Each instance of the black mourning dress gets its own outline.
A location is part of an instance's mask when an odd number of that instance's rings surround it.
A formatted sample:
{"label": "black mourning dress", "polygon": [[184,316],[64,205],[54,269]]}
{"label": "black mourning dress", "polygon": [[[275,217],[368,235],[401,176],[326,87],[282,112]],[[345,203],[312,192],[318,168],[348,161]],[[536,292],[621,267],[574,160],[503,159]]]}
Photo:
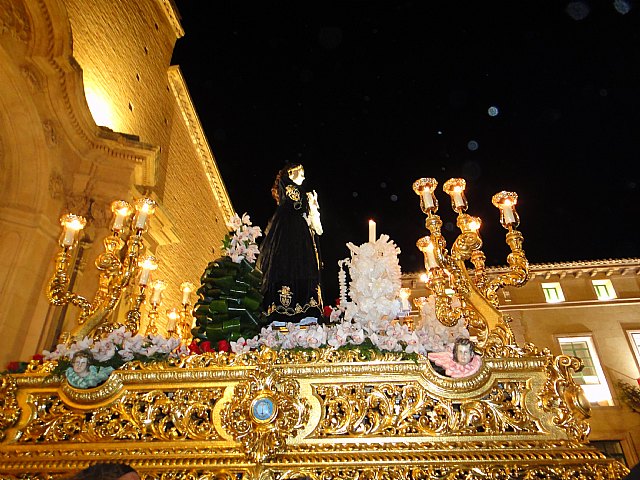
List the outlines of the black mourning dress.
{"label": "black mourning dress", "polygon": [[281,176],[278,186],[279,204],[266,229],[264,239],[261,245],[257,266],[263,273],[262,292],[264,296],[263,307],[268,317],[265,323],[280,322],[298,323],[302,319],[308,317],[322,318],[322,306],[319,269],[320,261],[316,245],[316,234],[309,226],[303,215],[310,213],[306,192],[302,186],[296,185],[286,174]]}

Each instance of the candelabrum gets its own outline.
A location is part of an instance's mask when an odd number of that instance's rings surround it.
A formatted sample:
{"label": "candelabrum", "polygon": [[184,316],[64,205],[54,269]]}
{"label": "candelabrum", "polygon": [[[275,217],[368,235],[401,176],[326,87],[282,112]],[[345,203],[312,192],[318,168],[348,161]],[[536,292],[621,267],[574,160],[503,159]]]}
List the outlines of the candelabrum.
{"label": "candelabrum", "polygon": [[[413,183],[413,190],[420,198],[421,208],[427,216],[425,224],[431,234],[418,240],[417,245],[424,255],[426,271],[426,285],[434,293],[436,317],[444,326],[453,327],[462,319],[470,332],[477,337],[477,348],[488,354],[497,353],[500,347],[513,344],[514,338],[506,320],[498,310],[497,289],[506,286],[522,286],[528,279],[528,262],[522,247],[523,237],[518,230],[519,218],[516,212],[517,194],[503,191],[493,196],[492,202],[500,211],[500,222],[507,231],[506,242],[512,251],[507,258],[510,271],[491,279],[487,278],[485,267],[485,256],[481,249],[482,241],[479,232],[482,220],[466,213],[468,205],[465,195],[466,181],[460,178],[453,178],[444,183],[443,189],[450,197],[453,210],[457,213],[457,223],[460,233],[448,252],[446,242],[441,232],[442,221],[438,215],[438,201],[433,193],[439,183],[434,178],[421,178]],[[452,296],[447,293],[450,288],[460,301],[454,303]],[[466,268],[469,261],[473,268],[472,273]]]}
{"label": "candelabrum", "polygon": [[57,306],[71,304],[80,308],[80,313],[76,326],[71,333],[70,338],[81,338],[88,335],[94,335],[96,331],[113,311],[122,297],[124,291],[133,281],[140,271],[140,292],[134,303],[138,305],[127,316],[127,321],[132,330],[136,331],[139,327],[139,309],[145,297],[145,289],[152,266],[147,269],[141,265],[141,258],[145,249],[142,238],[149,218],[153,215],[156,205],[152,199],[144,198],[135,202],[135,208],[123,201],[115,201],[110,208],[114,214],[111,226],[111,234],[104,239],[104,252],[97,257],[95,264],[100,273],[97,290],[92,301],[71,291],[68,271],[70,267],[72,250],[77,247],[80,232],[86,225],[86,220],[78,215],[66,214],[61,219],[63,231],[59,244],[61,249],[56,256],[54,273],[48,284],[47,295],[50,303]]}
{"label": "candelabrum", "polygon": [[192,338],[192,333],[193,317],[191,312],[192,308],[190,297],[195,288],[193,284],[189,282],[183,282],[180,287],[183,295],[182,300],[182,307],[179,313],[179,319],[177,325],[178,331],[178,335],[182,343],[186,345],[189,344]]}

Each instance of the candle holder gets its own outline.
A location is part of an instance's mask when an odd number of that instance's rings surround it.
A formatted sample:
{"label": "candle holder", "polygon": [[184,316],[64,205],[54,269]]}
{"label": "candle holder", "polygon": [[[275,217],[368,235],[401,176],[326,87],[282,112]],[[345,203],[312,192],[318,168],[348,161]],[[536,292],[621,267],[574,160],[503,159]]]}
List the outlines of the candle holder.
{"label": "candle holder", "polygon": [[[106,323],[121,299],[125,290],[131,285],[140,268],[138,264],[145,249],[142,238],[148,221],[155,209],[155,202],[147,197],[137,201],[135,205],[136,216],[130,221],[134,208],[125,201],[115,201],[111,207],[114,216],[111,226],[111,233],[103,240],[104,250],[95,260],[96,267],[99,271],[98,287],[92,300],[86,298],[70,291],[68,271],[70,267],[70,251],[77,246],[79,233],[86,224],[85,218],[70,214],[65,215],[60,219],[64,230],[60,240],[61,249],[56,256],[54,272],[47,288],[47,297],[50,303],[57,306],[72,305],[77,306],[80,310],[76,325],[69,334],[70,341],[79,338],[101,334],[120,324],[116,324],[106,327]],[[135,315],[127,316],[127,324],[132,325]]]}
{"label": "candle holder", "polygon": [[[497,290],[505,286],[522,286],[528,279],[528,263],[522,247],[523,241],[522,234],[516,230],[519,222],[515,208],[517,196],[514,192],[501,192],[493,197],[493,204],[501,210],[501,222],[508,231],[506,241],[511,250],[507,258],[510,271],[491,279],[486,278],[485,256],[482,250],[482,240],[479,233],[482,220],[466,213],[469,205],[464,194],[466,183],[464,179],[454,178],[444,183],[443,189],[451,198],[452,208],[458,214],[456,224],[460,231],[449,251],[442,231],[442,221],[437,214],[437,202],[433,196],[433,190],[438,183],[432,179],[420,179],[413,183],[414,192],[420,196],[422,210],[427,216],[424,224],[431,234],[418,240],[417,245],[425,256],[426,286],[432,291],[435,298],[435,311],[437,319],[448,328],[463,320],[471,334],[477,338],[477,348],[489,356],[499,353],[501,347],[515,343],[508,322],[498,310]],[[447,291],[452,291],[461,303],[454,303]],[[467,262],[473,266],[473,272],[468,271]],[[427,196],[425,202],[425,190],[429,190]]]}
{"label": "candle holder", "polygon": [[167,329],[168,338],[176,336],[177,330],[177,325],[180,318],[180,314],[177,308],[168,309],[166,313],[168,318]]}
{"label": "candle holder", "polygon": [[148,314],[148,322],[147,327],[145,332],[145,336],[158,335],[157,320],[159,316],[158,307],[161,305],[158,303],[151,303],[151,308]]}

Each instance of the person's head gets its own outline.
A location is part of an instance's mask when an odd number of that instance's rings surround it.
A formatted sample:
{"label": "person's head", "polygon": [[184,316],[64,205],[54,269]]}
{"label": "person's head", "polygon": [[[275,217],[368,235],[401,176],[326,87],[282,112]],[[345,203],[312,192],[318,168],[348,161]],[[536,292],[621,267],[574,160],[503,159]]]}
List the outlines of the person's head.
{"label": "person's head", "polygon": [[461,365],[465,365],[469,363],[472,359],[474,355],[473,344],[471,340],[467,338],[460,337],[454,342],[453,353],[453,360]]}
{"label": "person's head", "polygon": [[86,352],[81,351],[74,354],[72,361],[72,365],[73,371],[77,374],[81,376],[87,374],[89,370],[89,365],[91,358],[90,354]]}
{"label": "person's head", "polygon": [[287,172],[291,180],[298,185],[302,184],[305,178],[303,165],[297,164],[288,168]]}
{"label": "person's head", "polygon": [[120,463],[99,463],[85,469],[73,476],[70,480],[140,480],[140,477],[136,471],[128,465]]}
{"label": "person's head", "polygon": [[288,164],[280,170],[277,175],[271,190],[272,196],[277,203],[279,203],[279,192],[280,182],[285,179],[288,178],[299,186],[304,180],[304,167],[300,164]]}

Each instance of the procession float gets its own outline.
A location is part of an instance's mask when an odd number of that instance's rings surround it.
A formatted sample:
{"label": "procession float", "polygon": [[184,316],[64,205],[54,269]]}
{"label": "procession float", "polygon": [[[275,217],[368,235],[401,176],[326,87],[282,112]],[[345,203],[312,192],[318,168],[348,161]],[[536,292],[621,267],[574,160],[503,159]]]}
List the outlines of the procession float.
{"label": "procession float", "polygon": [[[449,248],[442,233],[434,178],[422,178],[412,184],[426,218],[427,234],[416,243],[424,255],[430,296],[409,300],[411,292],[402,289],[397,247],[389,237],[371,232],[368,243],[347,245],[352,255],[339,263],[340,304],[313,322],[298,314],[293,322],[270,322],[264,307],[264,273],[257,268],[259,230],[246,215],[232,217],[222,256],[206,265],[199,287],[183,284],[183,308],[173,313],[162,336],[158,332],[158,307],[163,286],[151,281],[154,262],[145,252],[143,236],[155,204],[142,198],[133,207],[122,201],[113,203],[114,221],[103,252],[96,260],[100,285],[92,301],[71,292],[68,265],[85,219],[69,214],[62,218],[64,229],[47,295],[53,305],[79,308],[77,327],[61,337],[60,346],[25,365],[24,371],[0,376],[0,476],[5,479],[60,479],[98,462],[124,462],[135,468],[143,479],[323,480],[356,479],[621,479],[629,470],[588,445],[590,405],[571,375],[582,368],[579,358],[552,355],[544,346],[516,343],[508,318],[498,307],[499,288],[524,284],[529,276],[514,192],[500,192],[493,197],[510,251],[504,273],[488,276],[479,232],[480,219],[468,214],[464,179],[449,179],[442,187],[450,198],[460,232]],[[281,287],[279,301],[295,314],[305,307],[294,302],[291,291]],[[134,292],[130,310],[117,309],[126,291]]]}

